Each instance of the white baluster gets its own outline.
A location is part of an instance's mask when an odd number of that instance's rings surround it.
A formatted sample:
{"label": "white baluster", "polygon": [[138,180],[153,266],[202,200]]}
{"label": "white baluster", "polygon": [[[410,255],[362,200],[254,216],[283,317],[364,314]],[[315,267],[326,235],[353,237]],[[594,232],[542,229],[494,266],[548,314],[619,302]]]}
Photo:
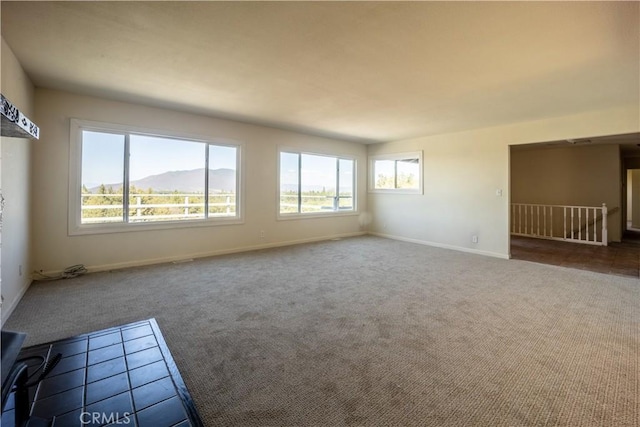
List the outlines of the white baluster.
{"label": "white baluster", "polygon": [[585,229],[586,233],[586,241],[589,241],[589,209],[587,208],[585,208],[586,218],[586,225]]}
{"label": "white baluster", "polygon": [[574,237],[574,209],[575,208],[571,207],[571,238],[573,241]]}
{"label": "white baluster", "polygon": [[581,214],[582,208],[579,207],[578,210],[578,240],[581,240]]}
{"label": "white baluster", "polygon": [[518,232],[521,233],[522,233],[522,218],[521,205],[518,205],[518,214],[519,218],[518,223]]}

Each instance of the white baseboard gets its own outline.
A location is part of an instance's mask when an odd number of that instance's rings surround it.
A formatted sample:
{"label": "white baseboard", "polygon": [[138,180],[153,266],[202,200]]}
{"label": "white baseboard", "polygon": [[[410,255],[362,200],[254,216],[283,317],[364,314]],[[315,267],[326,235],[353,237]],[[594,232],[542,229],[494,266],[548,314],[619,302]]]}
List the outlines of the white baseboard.
{"label": "white baseboard", "polygon": [[418,244],[435,247],[480,255],[503,259],[510,259],[509,254],[505,254],[462,247],[444,244],[436,242],[421,240],[399,236],[386,234],[375,232],[369,232],[370,235],[402,241]]}
{"label": "white baseboard", "polygon": [[32,282],[30,279],[27,283],[23,285],[21,290],[10,304],[5,310],[4,305],[3,301],[2,313],[0,322],[2,327],[10,316],[13,312],[29,288]]}
{"label": "white baseboard", "polygon": [[[90,273],[136,267],[195,259],[229,254],[302,244],[344,238],[359,236],[369,234],[375,236],[429,246],[504,259],[509,259],[509,255],[493,252],[473,249],[404,237],[374,232],[355,232],[326,236],[277,242],[211,251],[187,254],[182,254],[174,256],[141,260],[130,261],[118,263],[85,266]],[[61,274],[63,270],[44,271],[43,275],[54,276]],[[20,299],[26,290],[26,287],[15,303],[10,308],[10,312],[14,309]],[[5,317],[3,309],[3,322]]]}
{"label": "white baseboard", "polygon": [[[355,232],[353,233],[335,234],[335,235],[311,238],[285,241],[227,249],[187,254],[182,254],[174,256],[109,264],[95,265],[85,266],[90,273],[150,265],[183,261],[193,259],[222,255],[244,252],[308,243],[366,235],[366,232]],[[43,272],[45,276],[55,276],[61,274],[64,270],[56,270]]]}

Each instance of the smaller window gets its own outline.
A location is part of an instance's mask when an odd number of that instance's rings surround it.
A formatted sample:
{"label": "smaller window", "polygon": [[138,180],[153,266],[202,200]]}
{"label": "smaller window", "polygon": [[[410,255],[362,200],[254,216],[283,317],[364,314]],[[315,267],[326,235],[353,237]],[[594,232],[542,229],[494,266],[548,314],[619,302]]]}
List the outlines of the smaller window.
{"label": "smaller window", "polygon": [[402,193],[413,194],[422,194],[422,152],[413,152],[411,153],[405,153],[375,156],[370,158],[369,179],[369,192],[375,192]]}
{"label": "smaller window", "polygon": [[291,150],[281,151],[279,161],[279,218],[304,215],[320,215],[353,212],[355,211],[355,159],[318,154],[302,153]]}

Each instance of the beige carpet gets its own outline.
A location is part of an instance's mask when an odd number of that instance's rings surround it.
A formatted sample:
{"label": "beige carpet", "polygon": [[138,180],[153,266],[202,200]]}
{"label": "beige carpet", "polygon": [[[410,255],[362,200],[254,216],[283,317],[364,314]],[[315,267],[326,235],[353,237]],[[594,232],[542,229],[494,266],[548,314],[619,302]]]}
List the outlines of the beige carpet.
{"label": "beige carpet", "polygon": [[197,260],[190,263],[164,265],[93,274],[67,281],[34,283],[4,327],[28,332],[30,345],[155,316],[206,425],[215,426],[522,426],[553,425],[576,426],[640,426],[640,280],[513,260],[501,260],[368,236]]}

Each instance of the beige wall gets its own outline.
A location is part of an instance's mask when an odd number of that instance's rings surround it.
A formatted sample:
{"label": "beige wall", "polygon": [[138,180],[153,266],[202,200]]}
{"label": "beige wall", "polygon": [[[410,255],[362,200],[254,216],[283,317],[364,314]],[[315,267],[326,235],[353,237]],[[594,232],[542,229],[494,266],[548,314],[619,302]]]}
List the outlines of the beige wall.
{"label": "beige wall", "polygon": [[[0,186],[5,202],[2,218],[0,267],[1,291],[3,298],[1,318],[3,324],[8,317],[31,282],[30,275],[32,268],[30,242],[31,238],[30,227],[30,194],[31,172],[30,162],[33,143],[30,139],[2,137],[0,141],[1,148],[0,165]],[[1,54],[1,93],[30,118],[34,119],[34,87],[4,39],[2,39]]]}
{"label": "beige wall", "polygon": [[[424,195],[414,195],[369,193],[369,206],[373,214],[371,231],[382,235],[458,249],[466,249],[498,256],[507,256],[506,247],[501,242],[503,223],[502,212],[506,210],[508,167],[508,150],[500,142],[487,139],[479,141],[470,134],[455,134],[438,136],[402,142],[369,146],[369,155],[387,154],[397,152],[423,151]],[[471,235],[478,235],[479,243],[471,245]],[[495,189],[503,189],[503,197],[496,197]]]}
{"label": "beige wall", "polygon": [[608,217],[608,225],[609,241],[620,241],[622,225],[621,176],[621,163],[618,145],[594,145],[596,146],[540,147],[528,147],[523,150],[511,150],[511,198],[513,203],[524,203],[554,205],[600,206],[605,202],[609,210],[619,209]]}
{"label": "beige wall", "polygon": [[[59,271],[71,265],[82,263],[92,271],[202,256],[221,253],[350,235],[362,232],[357,215],[293,220],[276,220],[277,204],[276,196],[277,150],[279,145],[307,150],[356,156],[358,169],[358,195],[361,210],[366,208],[366,147],[360,144],[311,136],[264,127],[89,97],[51,90],[37,89],[36,94],[37,120],[42,130],[42,138],[34,147],[33,198],[34,202],[33,229],[36,244],[34,248],[34,268],[48,272]],[[73,236],[69,236],[67,230],[69,163],[69,118],[75,118],[121,124],[175,132],[185,132],[189,135],[213,138],[227,138],[244,142],[245,204],[245,224]],[[265,238],[260,237],[260,230],[265,230]]]}
{"label": "beige wall", "polygon": [[[368,147],[368,155],[422,150],[424,159],[424,195],[395,195],[370,193],[368,202],[374,218],[369,231],[377,234],[426,244],[503,257],[509,257],[509,145],[574,138],[590,137],[637,132],[640,128],[639,110],[637,106],[630,107],[470,131],[374,145]],[[471,238],[474,234],[478,236],[478,243],[472,243]],[[503,195],[495,196],[499,188]]]}

